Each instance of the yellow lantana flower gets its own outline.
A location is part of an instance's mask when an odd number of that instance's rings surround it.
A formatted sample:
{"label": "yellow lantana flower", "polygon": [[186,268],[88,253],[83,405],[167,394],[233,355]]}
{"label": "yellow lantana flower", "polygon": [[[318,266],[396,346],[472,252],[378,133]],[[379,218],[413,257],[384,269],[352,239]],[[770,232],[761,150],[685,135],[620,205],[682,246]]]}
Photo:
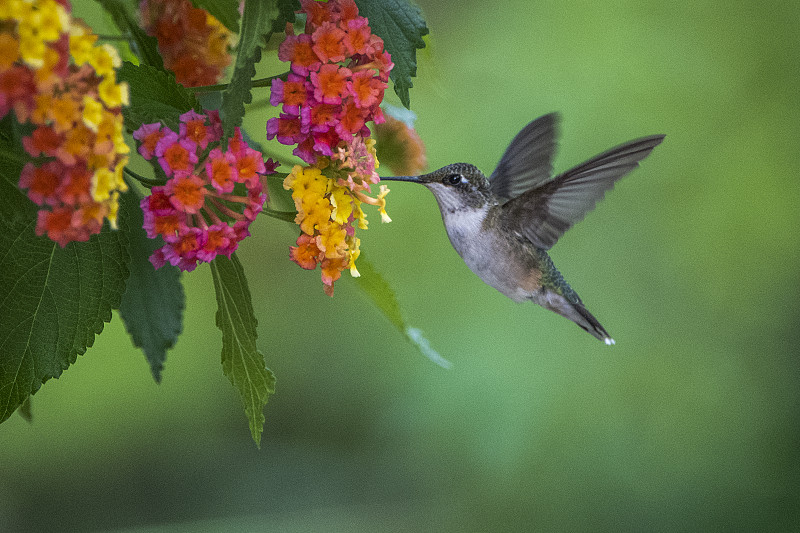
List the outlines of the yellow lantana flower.
{"label": "yellow lantana flower", "polygon": [[321,173],[319,168],[312,167],[304,168],[297,164],[284,181],[283,188],[293,190],[292,194],[298,213],[303,213],[307,211],[315,205],[318,198],[322,197],[327,192],[328,186],[328,180]]}
{"label": "yellow lantana flower", "polygon": [[93,200],[97,202],[105,202],[111,200],[120,192],[124,192],[129,189],[123,178],[123,170],[128,162],[128,157],[122,157],[112,171],[106,167],[98,168],[93,175],[91,181],[92,187],[91,191]]}
{"label": "yellow lantana flower", "polygon": [[45,0],[38,3],[37,17],[36,24],[40,38],[44,41],[51,42],[58,40],[65,28],[69,26],[70,22],[70,18],[64,7],[53,0]]}
{"label": "yellow lantana flower", "polygon": [[90,65],[94,68],[98,75],[104,77],[109,76],[114,73],[114,69],[121,66],[121,60],[118,53],[115,48],[108,44],[103,44],[102,46],[93,48],[88,61]]}
{"label": "yellow lantana flower", "polygon": [[340,224],[344,224],[348,222],[349,218],[353,212],[353,202],[354,198],[350,195],[349,190],[343,187],[334,186],[330,197],[330,201],[333,207],[332,216],[333,220]]}
{"label": "yellow lantana flower", "polygon": [[332,208],[329,200],[324,197],[319,197],[311,207],[305,212],[303,217],[300,222],[301,231],[309,235],[314,235],[315,229],[318,225],[326,222],[330,220]]}
{"label": "yellow lantana flower", "polygon": [[319,235],[317,238],[317,244],[320,250],[324,252],[327,259],[335,259],[343,257],[347,248],[345,241],[347,235],[345,229],[339,224],[330,220],[326,220],[318,224]]}
{"label": "yellow lantana flower", "polygon": [[350,251],[350,262],[348,266],[352,277],[360,277],[360,274],[357,269],[355,263],[356,259],[360,256],[360,239],[356,237],[353,237],[349,247]]}
{"label": "yellow lantana flower", "polygon": [[45,43],[43,41],[32,36],[27,36],[21,35],[19,47],[19,52],[20,56],[25,63],[31,67],[37,69],[44,65],[45,52],[47,48]]}
{"label": "yellow lantana flower", "polygon": [[103,202],[110,199],[111,193],[113,191],[116,180],[113,172],[106,167],[103,167],[96,170],[92,176],[92,186],[91,191],[93,200],[97,202]]}
{"label": "yellow lantana flower", "polygon": [[98,38],[98,36],[90,32],[86,32],[84,28],[78,25],[73,25],[70,29],[69,46],[70,50],[70,54],[75,62],[75,64],[79,66],[90,62],[95,54],[94,49],[94,45]]}
{"label": "yellow lantana flower", "polygon": [[113,108],[129,105],[129,89],[127,83],[116,83],[113,74],[103,79],[98,86],[98,94],[108,108]]}
{"label": "yellow lantana flower", "polygon": [[95,133],[98,131],[98,127],[104,118],[104,108],[102,103],[87,95],[84,97],[83,104],[82,120],[85,125]]}
{"label": "yellow lantana flower", "polygon": [[377,197],[379,210],[382,220],[382,222],[386,223],[391,222],[391,218],[388,215],[385,209],[386,205],[385,197],[390,191],[386,185],[380,185],[380,191]]}

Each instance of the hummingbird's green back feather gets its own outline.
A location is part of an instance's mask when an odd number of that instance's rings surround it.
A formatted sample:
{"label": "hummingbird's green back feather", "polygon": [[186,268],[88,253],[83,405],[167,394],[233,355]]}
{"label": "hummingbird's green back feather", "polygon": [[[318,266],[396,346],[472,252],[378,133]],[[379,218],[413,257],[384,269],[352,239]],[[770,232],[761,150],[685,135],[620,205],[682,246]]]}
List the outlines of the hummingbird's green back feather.
{"label": "hummingbird's green back feather", "polygon": [[582,305],[582,301],[578,295],[565,280],[560,272],[555,266],[549,255],[545,250],[538,248],[534,248],[537,260],[542,274],[540,282],[542,286],[559,294],[565,297],[570,303]]}

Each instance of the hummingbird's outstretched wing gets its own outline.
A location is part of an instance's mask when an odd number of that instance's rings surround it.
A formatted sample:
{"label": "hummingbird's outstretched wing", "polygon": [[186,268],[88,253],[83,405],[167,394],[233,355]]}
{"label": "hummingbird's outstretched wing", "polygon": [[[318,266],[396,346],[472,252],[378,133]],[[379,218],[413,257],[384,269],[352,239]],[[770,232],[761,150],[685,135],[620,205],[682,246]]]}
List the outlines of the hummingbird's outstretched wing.
{"label": "hummingbird's outstretched wing", "polygon": [[549,180],[552,174],[552,160],[556,147],[556,130],[559,117],[558,113],[551,113],[538,118],[531,122],[520,131],[511,142],[490,178],[490,188],[493,193],[505,200],[511,199]]}
{"label": "hummingbird's outstretched wing", "polygon": [[502,215],[509,225],[539,248],[550,249],[566,231],[585,216],[614,184],[619,179],[638,166],[639,161],[646,157],[663,139],[665,135],[655,135],[634,140],[607,151],[573,168],[551,180],[511,200],[504,205]]}

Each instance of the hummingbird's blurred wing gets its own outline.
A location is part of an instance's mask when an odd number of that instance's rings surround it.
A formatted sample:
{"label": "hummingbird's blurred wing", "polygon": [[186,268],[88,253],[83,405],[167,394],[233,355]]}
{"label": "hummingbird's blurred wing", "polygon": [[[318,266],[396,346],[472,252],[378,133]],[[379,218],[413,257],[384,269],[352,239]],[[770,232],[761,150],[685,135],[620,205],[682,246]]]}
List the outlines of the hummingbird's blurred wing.
{"label": "hummingbird's blurred wing", "polygon": [[514,198],[550,179],[552,172],[552,160],[556,147],[556,129],[559,118],[558,113],[551,113],[538,118],[531,122],[520,131],[511,142],[490,178],[490,188],[493,193],[505,200]]}
{"label": "hummingbird's blurred wing", "polygon": [[550,249],[566,231],[585,216],[614,184],[619,179],[638,166],[639,161],[646,157],[663,139],[665,135],[655,135],[634,140],[605,152],[541,185],[511,200],[504,205],[502,215],[508,225],[529,240],[536,246],[543,249]]}

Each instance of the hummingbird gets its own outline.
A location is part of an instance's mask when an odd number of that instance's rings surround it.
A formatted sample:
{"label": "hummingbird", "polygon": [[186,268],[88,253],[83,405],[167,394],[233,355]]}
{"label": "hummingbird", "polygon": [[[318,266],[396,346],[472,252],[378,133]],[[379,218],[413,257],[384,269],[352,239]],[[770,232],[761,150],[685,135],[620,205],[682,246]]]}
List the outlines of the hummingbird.
{"label": "hummingbird", "polygon": [[653,135],[632,140],[602,153],[552,178],[552,161],[556,146],[558,113],[551,113],[533,120],[516,135],[488,179],[476,166],[466,163],[451,164],[425,175],[383,177],[382,180],[414,182],[426,186],[437,200],[447,234],[454,248],[470,269],[486,283],[516,302],[532,301],[567,318],[609,346],[616,343],[600,323],[587,309],[578,295],[562,277],[547,252],[570,227],[581,220],[616,182],[635,168],[664,139],[665,135]]}

